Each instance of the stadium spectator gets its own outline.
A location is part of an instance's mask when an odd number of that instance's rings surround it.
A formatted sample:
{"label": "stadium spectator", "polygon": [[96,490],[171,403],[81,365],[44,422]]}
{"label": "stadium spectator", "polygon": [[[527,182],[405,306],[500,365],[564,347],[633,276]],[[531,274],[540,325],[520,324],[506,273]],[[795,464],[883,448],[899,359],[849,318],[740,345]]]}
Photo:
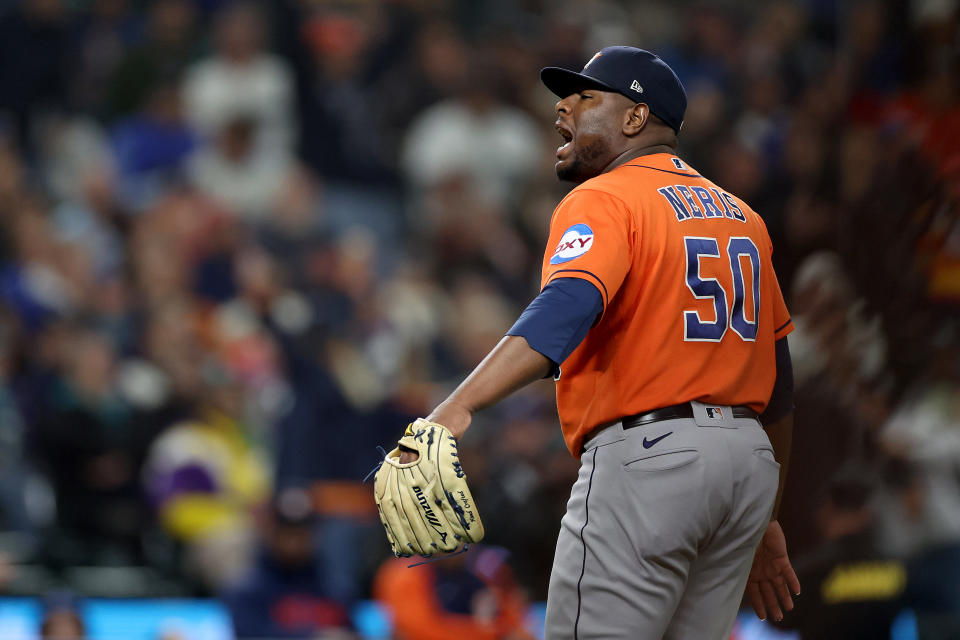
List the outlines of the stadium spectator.
{"label": "stadium spectator", "polygon": [[[10,379],[16,355],[15,344],[19,338],[19,328],[14,317],[8,313],[0,316],[0,531],[11,531],[27,534],[33,528],[27,509],[25,492],[27,467],[25,457],[26,449],[25,445],[26,431],[23,417],[16,402],[16,397],[10,385]],[[0,578],[0,590],[4,580]],[[0,564],[7,564],[1,559]]]}
{"label": "stadium spectator", "polygon": [[146,12],[146,24],[141,35],[123,57],[112,74],[104,96],[105,102],[103,109],[108,120],[113,120],[131,115],[141,109],[157,84],[166,79],[179,77],[199,48],[196,5],[190,0],[158,0],[149,5]]}
{"label": "stadium spectator", "polygon": [[147,446],[155,433],[156,425],[149,421],[141,421],[137,411],[124,396],[118,382],[117,353],[111,341],[95,330],[67,324],[62,330],[56,371],[45,387],[31,437],[31,444],[37,460],[52,482],[57,504],[56,527],[45,547],[50,558],[59,563],[84,563],[88,565],[143,562],[141,534],[146,531],[150,518],[141,497],[140,477]]}
{"label": "stadium spectator", "polygon": [[86,114],[101,117],[108,117],[106,100],[113,77],[133,46],[137,43],[140,29],[138,15],[127,0],[101,0],[91,4],[89,13],[75,18],[72,22],[70,47],[76,58],[70,63],[71,75],[67,86],[69,100],[72,107]]}
{"label": "stadium spectator", "polygon": [[228,4],[215,16],[214,35],[214,54],[190,67],[186,74],[183,87],[183,99],[188,120],[200,135],[213,138],[238,119],[252,120],[257,123],[251,145],[254,153],[286,154],[293,148],[296,125],[293,108],[294,92],[293,77],[285,61],[267,52],[265,16],[254,2]]}
{"label": "stadium spectator", "polygon": [[390,559],[379,569],[374,584],[374,597],[389,608],[398,640],[445,640],[451,638],[462,638],[466,640],[528,640],[532,637],[524,628],[524,601],[515,583],[503,550],[493,547],[480,547],[468,554],[456,556],[410,570],[410,559]]}
{"label": "stadium spectator", "polygon": [[395,155],[400,143],[399,133],[406,130],[410,123],[427,108],[453,94],[465,80],[469,46],[455,24],[449,21],[437,19],[418,25],[410,56],[401,58],[400,63],[387,70],[382,81],[389,94],[395,96],[395,100],[385,115],[386,121],[393,132],[392,151]]}
{"label": "stadium spectator", "polygon": [[539,129],[531,118],[520,110],[505,103],[500,98],[496,72],[489,64],[475,59],[470,65],[456,95],[425,110],[411,125],[402,150],[402,166],[410,183],[418,189],[429,188],[457,175],[465,175],[477,196],[494,206],[507,204],[517,197],[517,189],[541,164],[539,154],[541,147]]}
{"label": "stadium spectator", "polygon": [[0,108],[11,120],[7,124],[12,130],[15,144],[28,153],[34,152],[33,128],[45,118],[58,113],[66,107],[67,79],[67,65],[70,54],[69,31],[69,13],[61,0],[24,0],[6,8],[0,19],[0,57],[8,62],[0,66]]}
{"label": "stadium spectator", "polygon": [[140,211],[152,204],[166,192],[179,176],[189,155],[198,144],[196,135],[184,121],[180,99],[176,85],[168,80],[154,85],[149,89],[144,108],[133,116],[120,120],[111,131],[111,135],[119,176],[118,188],[121,199],[133,210]]}
{"label": "stadium spectator", "polygon": [[46,595],[42,603],[43,609],[40,631],[41,640],[84,640],[86,636],[86,627],[77,597],[70,592],[54,592]]}
{"label": "stadium spectator", "polygon": [[202,193],[251,223],[255,224],[264,220],[279,197],[281,189],[294,167],[293,158],[283,152],[273,151],[257,152],[254,147],[260,124],[255,118],[238,113],[234,118],[227,120],[214,132],[212,142],[199,150],[189,163],[188,172],[191,183]]}
{"label": "stadium spectator", "polygon": [[230,373],[211,362],[202,374],[200,395],[203,403],[193,417],[169,427],[151,446],[144,471],[148,491],[157,509],[157,515],[167,534],[184,545],[187,572],[212,591],[231,583],[247,570],[255,544],[254,511],[266,501],[269,488],[268,468],[258,449],[249,442],[250,436],[241,421],[242,393],[240,384]]}
{"label": "stadium spectator", "polygon": [[364,11],[378,12],[377,5],[317,13],[307,20],[301,33],[302,55],[305,59],[301,72],[300,103],[303,125],[301,152],[311,166],[322,176],[332,182],[365,187],[388,186],[394,181],[395,160],[389,156],[391,135],[383,126],[384,114],[391,108],[377,97],[385,94],[375,85],[370,58],[374,54],[375,38],[370,23],[375,17],[362,15]]}
{"label": "stadium spectator", "polygon": [[330,597],[326,582],[326,574],[315,554],[315,520],[311,498],[306,490],[290,487],[278,493],[272,501],[270,517],[258,549],[257,560],[248,575],[224,592],[224,600],[230,609],[237,637],[241,639],[278,638],[302,638],[330,640],[354,638],[348,631],[351,626],[347,606]]}
{"label": "stadium spectator", "polygon": [[826,496],[816,516],[824,544],[814,552],[797,559],[796,568],[805,592],[796,599],[794,610],[786,612],[778,627],[799,630],[802,639],[831,640],[864,640],[890,637],[892,625],[907,603],[908,567],[904,559],[883,550],[877,538],[877,529],[875,492],[876,480],[863,468],[849,465],[834,475],[829,484]]}
{"label": "stadium spectator", "polygon": [[[353,233],[358,227],[375,235],[379,249],[380,271],[385,273],[394,266],[398,252],[396,240],[402,232],[402,219],[406,213],[398,183],[396,148],[401,132],[387,127],[393,112],[393,94],[381,82],[381,76],[405,56],[384,55],[389,49],[380,49],[382,39],[403,50],[406,36],[403,26],[387,20],[385,14],[392,5],[369,3],[332,8],[306,14],[298,40],[299,76],[298,99],[302,125],[299,150],[306,164],[324,180],[323,205],[330,231],[336,234]],[[405,87],[396,97],[400,99],[410,89]],[[383,25],[382,31],[372,27],[378,24]],[[382,100],[388,94],[392,100]]]}

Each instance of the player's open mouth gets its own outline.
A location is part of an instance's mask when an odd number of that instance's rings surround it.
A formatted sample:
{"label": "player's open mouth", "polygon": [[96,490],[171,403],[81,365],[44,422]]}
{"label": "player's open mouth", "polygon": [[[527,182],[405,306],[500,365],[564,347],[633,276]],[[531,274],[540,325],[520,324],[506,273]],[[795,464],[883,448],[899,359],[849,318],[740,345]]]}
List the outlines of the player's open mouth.
{"label": "player's open mouth", "polygon": [[558,121],[554,126],[564,141],[564,144],[557,148],[557,156],[558,158],[567,151],[569,150],[574,135],[563,125]]}

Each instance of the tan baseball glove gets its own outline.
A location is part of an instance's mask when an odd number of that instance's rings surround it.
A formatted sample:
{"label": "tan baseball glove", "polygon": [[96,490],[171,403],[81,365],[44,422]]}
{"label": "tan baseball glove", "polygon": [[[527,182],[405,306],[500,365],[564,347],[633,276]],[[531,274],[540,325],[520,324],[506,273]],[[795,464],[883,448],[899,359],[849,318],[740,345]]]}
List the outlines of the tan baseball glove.
{"label": "tan baseball glove", "polygon": [[[457,441],[447,428],[439,424],[419,419],[408,426],[396,449],[387,454],[375,477],[374,491],[379,514],[394,554],[400,557],[408,557],[415,554],[428,557],[438,553],[452,553],[466,543],[480,542],[484,529],[458,457]],[[400,464],[401,446],[415,451],[419,457],[413,462]]]}

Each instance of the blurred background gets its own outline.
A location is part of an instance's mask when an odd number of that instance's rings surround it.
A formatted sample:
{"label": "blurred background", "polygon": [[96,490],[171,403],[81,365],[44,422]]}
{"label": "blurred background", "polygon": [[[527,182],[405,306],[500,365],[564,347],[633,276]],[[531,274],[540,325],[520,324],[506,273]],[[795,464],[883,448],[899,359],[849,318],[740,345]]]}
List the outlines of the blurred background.
{"label": "blurred background", "polygon": [[551,382],[541,382],[478,417],[460,449],[487,526],[488,544],[460,557],[412,569],[389,555],[365,477],[410,418],[426,414],[495,344],[536,292],[550,213],[567,189],[554,175],[554,97],[539,84],[538,70],[548,64],[578,69],[602,46],[627,43],[656,51],[677,71],[690,97],[679,153],[692,167],[750,203],[772,232],[776,269],[797,329],[790,337],[797,385],[793,460],[781,518],[804,588],[797,611],[776,630],[744,613],[734,638],[960,638],[960,101],[960,14],[956,0],[594,1],[348,0],[0,0],[0,596],[0,639],[367,638],[517,640],[537,637],[559,522],[578,466],[561,441]]}

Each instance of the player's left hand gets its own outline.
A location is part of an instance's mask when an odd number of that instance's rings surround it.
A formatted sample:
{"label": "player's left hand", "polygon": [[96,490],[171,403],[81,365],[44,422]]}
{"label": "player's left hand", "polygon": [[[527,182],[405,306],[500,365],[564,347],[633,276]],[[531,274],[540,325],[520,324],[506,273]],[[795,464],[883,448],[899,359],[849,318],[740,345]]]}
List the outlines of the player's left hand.
{"label": "player's left hand", "polygon": [[[467,543],[479,542],[483,538],[484,530],[459,459],[456,437],[442,424],[419,419],[409,425],[394,450],[388,453],[374,477],[374,494],[379,514],[392,550],[398,556],[419,555],[429,557],[439,553],[452,553]],[[402,453],[412,453],[412,462],[403,462]]]}
{"label": "player's left hand", "polygon": [[431,414],[425,419],[428,421],[443,424],[457,439],[461,438],[469,426],[472,420],[472,415],[469,410],[454,402],[447,400],[437,406]]}
{"label": "player's left hand", "polygon": [[[459,439],[470,425],[472,418],[470,411],[448,400],[440,404],[426,419],[427,421],[444,425],[455,438]],[[400,464],[406,464],[416,461],[418,453],[408,448],[401,447]]]}
{"label": "player's left hand", "polygon": [[775,520],[770,522],[756,551],[752,567],[748,579],[746,591],[756,615],[762,620],[767,618],[769,613],[777,622],[783,619],[783,610],[789,611],[793,609],[792,595],[799,595],[801,588],[799,581],[788,557],[785,538],[779,523]]}

